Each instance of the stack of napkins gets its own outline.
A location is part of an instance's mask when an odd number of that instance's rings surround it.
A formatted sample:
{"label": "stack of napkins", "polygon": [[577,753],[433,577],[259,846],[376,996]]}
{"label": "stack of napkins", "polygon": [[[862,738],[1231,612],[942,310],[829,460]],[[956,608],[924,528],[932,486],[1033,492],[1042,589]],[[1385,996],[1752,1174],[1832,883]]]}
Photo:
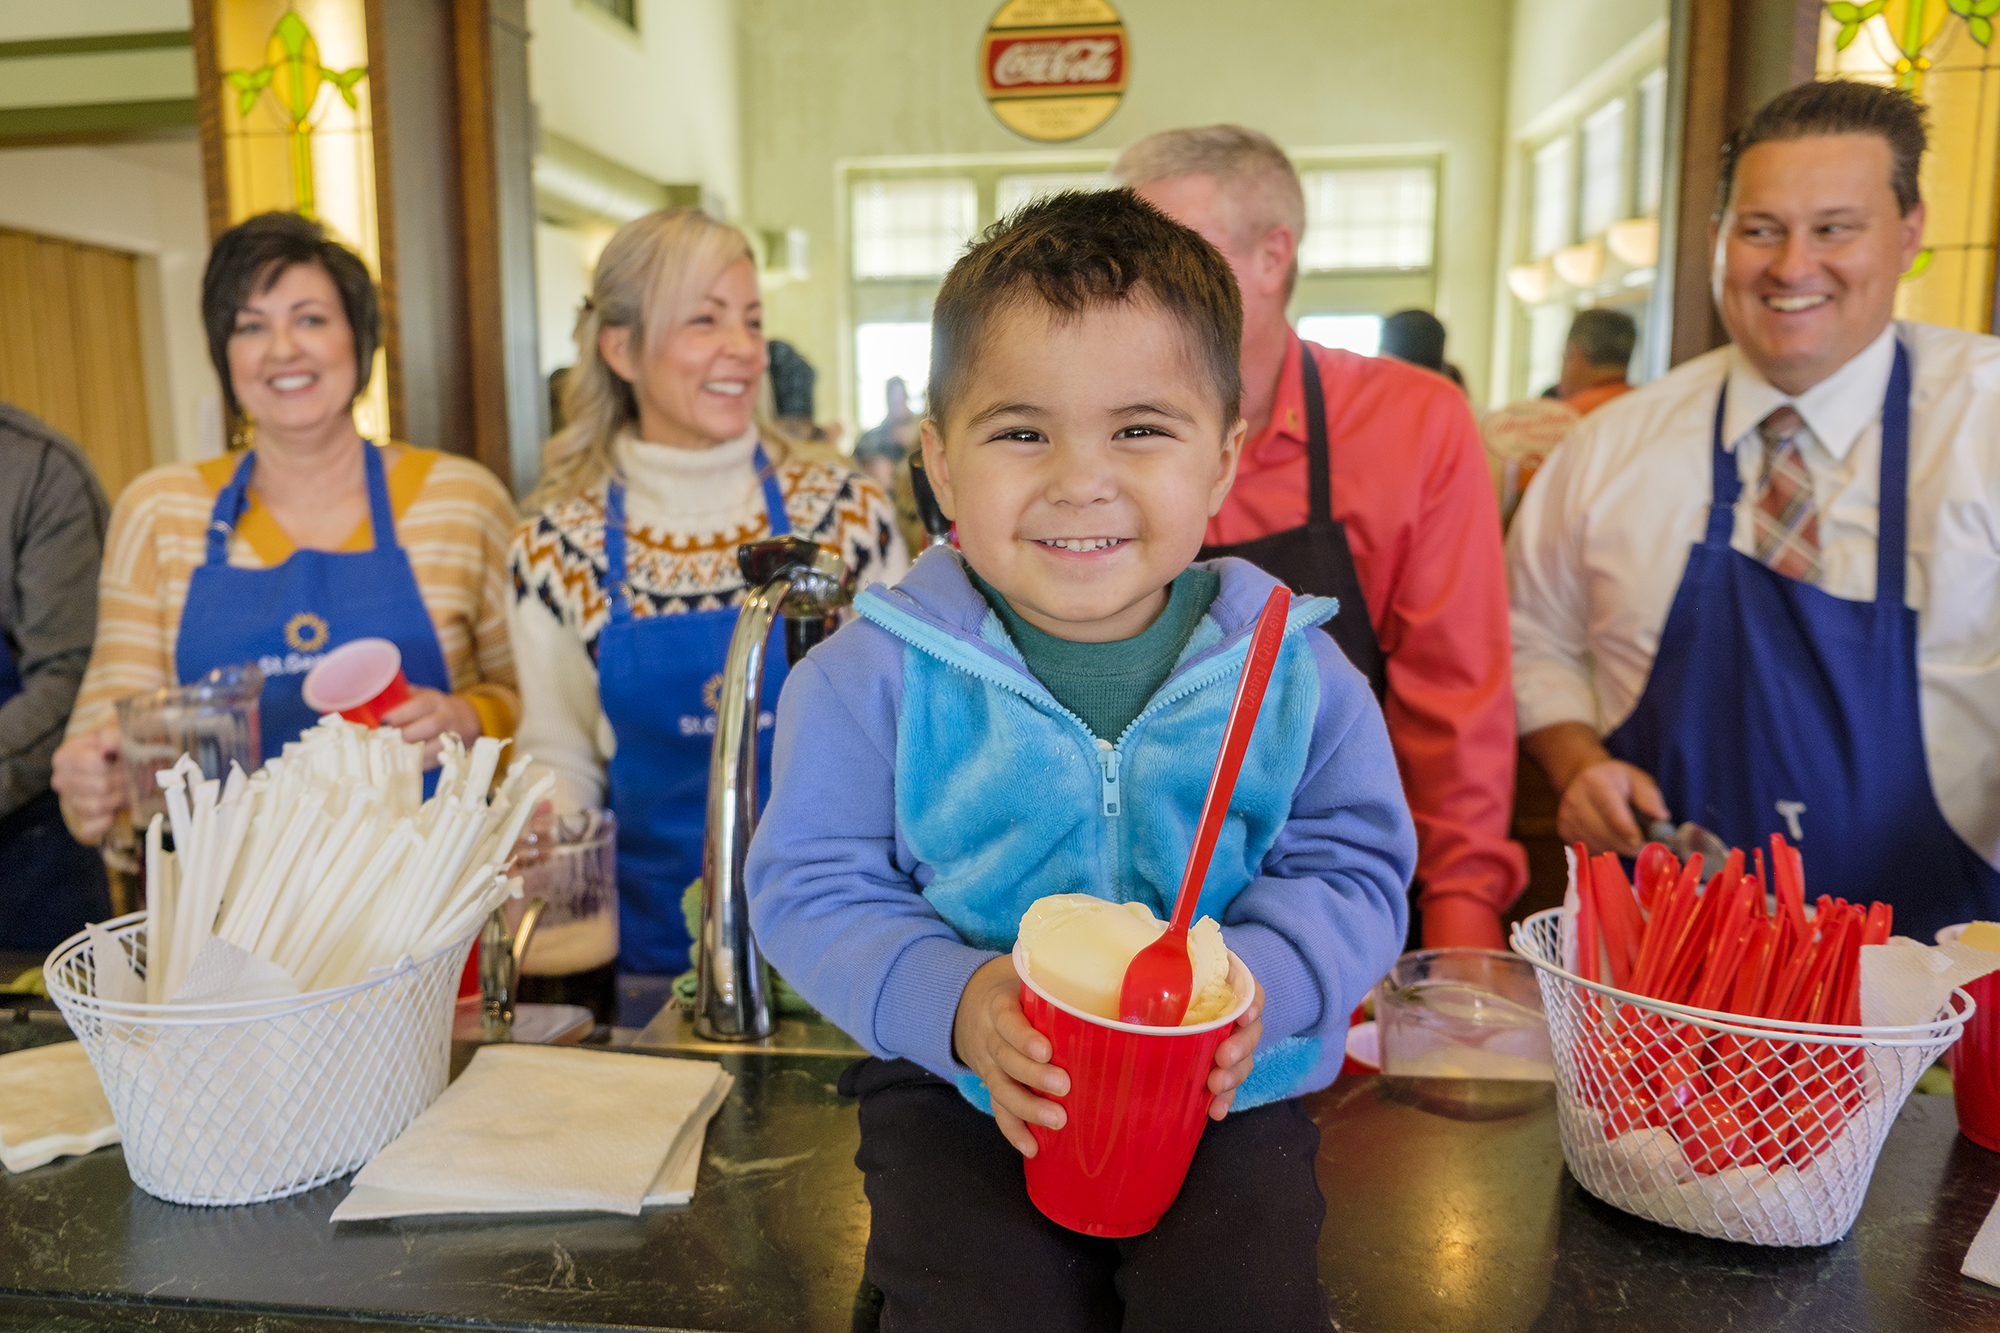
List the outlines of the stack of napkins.
{"label": "stack of napkins", "polygon": [[646,1206],[690,1201],[707,1125],[734,1081],[717,1063],[564,1047],[496,1045],[481,1048],[456,1083],[356,1175],[352,1190],[332,1214],[333,1222],[428,1214],[596,1211],[636,1215]]}
{"label": "stack of napkins", "polygon": [[0,1165],[13,1172],[26,1171],[64,1155],[82,1154],[119,1140],[118,1131],[98,1078],[79,1042],[67,1041],[0,1055]]}

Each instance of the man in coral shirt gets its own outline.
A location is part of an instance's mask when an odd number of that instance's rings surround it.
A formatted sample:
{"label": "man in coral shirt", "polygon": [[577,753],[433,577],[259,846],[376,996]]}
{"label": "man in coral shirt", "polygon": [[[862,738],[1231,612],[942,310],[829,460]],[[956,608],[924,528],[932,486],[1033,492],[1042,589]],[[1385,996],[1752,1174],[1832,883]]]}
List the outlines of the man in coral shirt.
{"label": "man in coral shirt", "polygon": [[1338,596],[1344,609],[1327,627],[1380,697],[1419,835],[1418,894],[1422,945],[1504,947],[1499,916],[1526,884],[1525,854],[1507,838],[1516,755],[1506,588],[1498,518],[1481,442],[1462,393],[1438,375],[1386,358],[1367,358],[1302,342],[1285,322],[1304,217],[1303,192],[1290,162],[1268,137],[1236,126],[1157,133],[1126,148],[1112,168],[1114,177],[1215,244],[1235,272],[1243,299],[1243,412],[1250,430],[1233,490],[1208,528],[1206,555],[1232,554],[1253,560],[1302,591]]}
{"label": "man in coral shirt", "polygon": [[1615,309],[1593,308],[1578,312],[1568,334],[1556,395],[1582,416],[1633,389],[1626,376],[1637,337],[1636,325],[1629,315]]}

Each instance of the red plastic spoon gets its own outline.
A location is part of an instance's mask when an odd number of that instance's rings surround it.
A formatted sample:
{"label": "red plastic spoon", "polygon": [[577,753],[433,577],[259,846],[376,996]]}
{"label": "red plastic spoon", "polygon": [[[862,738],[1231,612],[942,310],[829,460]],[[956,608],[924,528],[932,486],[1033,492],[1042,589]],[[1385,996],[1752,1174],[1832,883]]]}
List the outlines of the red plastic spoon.
{"label": "red plastic spoon", "polygon": [[1180,885],[1173,914],[1165,931],[1130,960],[1122,982],[1119,1007],[1120,1021],[1151,1026],[1179,1026],[1190,1003],[1193,977],[1187,937],[1201,889],[1280,646],[1291,597],[1288,588],[1274,587],[1257,621],[1246,662],[1231,709],[1218,758],[1205,799],[1191,855]]}

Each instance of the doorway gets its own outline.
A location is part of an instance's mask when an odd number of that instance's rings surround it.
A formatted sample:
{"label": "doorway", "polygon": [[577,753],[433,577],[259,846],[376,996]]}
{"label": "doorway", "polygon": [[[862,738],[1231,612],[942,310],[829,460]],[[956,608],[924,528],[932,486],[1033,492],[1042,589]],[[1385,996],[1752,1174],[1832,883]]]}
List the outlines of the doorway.
{"label": "doorway", "polygon": [[0,399],[24,410],[75,440],[88,456],[107,495],[114,501],[127,483],[153,464],[135,260],[130,253],[25,232],[0,229]]}

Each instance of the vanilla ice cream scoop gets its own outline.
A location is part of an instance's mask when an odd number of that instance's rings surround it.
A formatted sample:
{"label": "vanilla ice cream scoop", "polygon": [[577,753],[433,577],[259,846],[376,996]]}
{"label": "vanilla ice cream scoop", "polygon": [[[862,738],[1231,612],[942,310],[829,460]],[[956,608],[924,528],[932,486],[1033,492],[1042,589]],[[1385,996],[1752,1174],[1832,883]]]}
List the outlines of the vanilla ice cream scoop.
{"label": "vanilla ice cream scoop", "polygon": [[[1116,903],[1084,894],[1061,894],[1038,899],[1022,917],[1019,936],[1029,973],[1043,991],[1075,1009],[1117,1022],[1122,979],[1132,958],[1160,935],[1166,925],[1140,903]],[[1183,1026],[1213,1021],[1228,1013],[1236,999],[1229,981],[1229,957],[1218,925],[1212,917],[1201,917],[1188,932],[1193,980]]]}

